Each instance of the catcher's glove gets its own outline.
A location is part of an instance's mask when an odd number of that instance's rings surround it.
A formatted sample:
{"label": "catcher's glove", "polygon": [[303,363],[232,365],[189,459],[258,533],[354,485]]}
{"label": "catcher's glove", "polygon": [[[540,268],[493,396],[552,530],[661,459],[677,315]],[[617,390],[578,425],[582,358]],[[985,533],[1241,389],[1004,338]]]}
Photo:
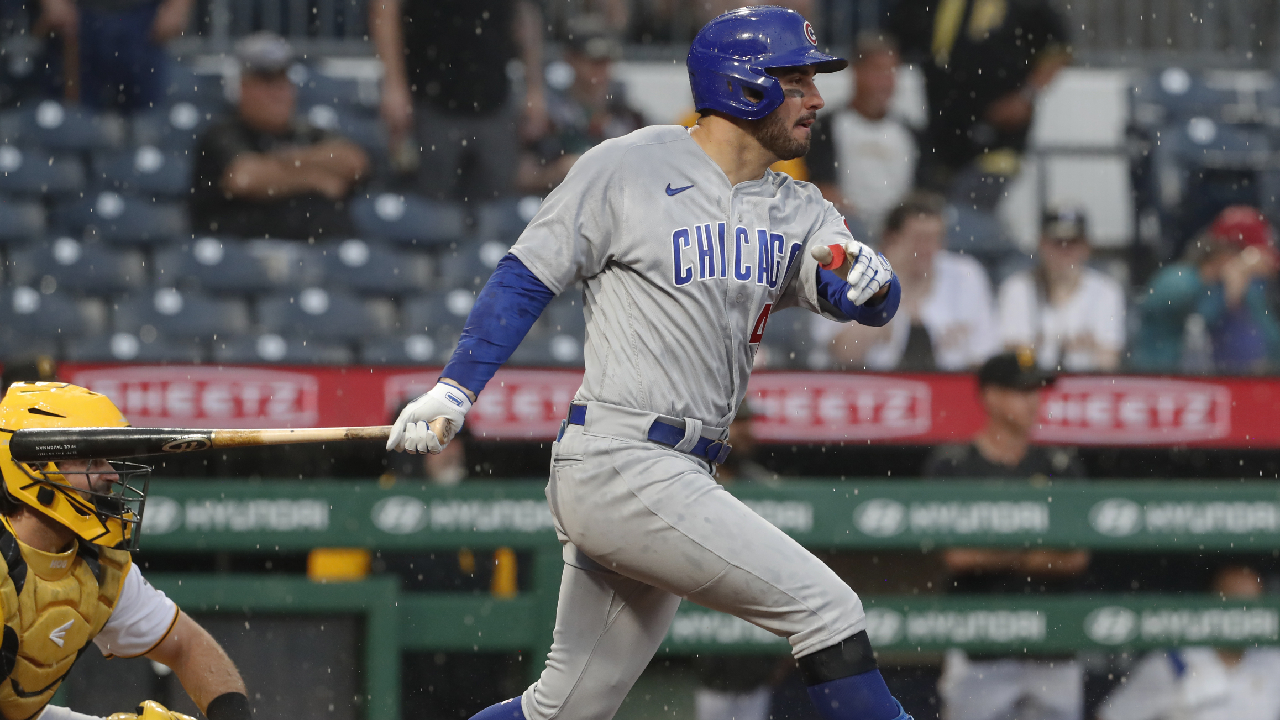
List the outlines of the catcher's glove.
{"label": "catcher's glove", "polygon": [[196,720],[190,716],[170,710],[155,701],[148,700],[141,703],[133,713],[121,712],[110,715],[106,720]]}

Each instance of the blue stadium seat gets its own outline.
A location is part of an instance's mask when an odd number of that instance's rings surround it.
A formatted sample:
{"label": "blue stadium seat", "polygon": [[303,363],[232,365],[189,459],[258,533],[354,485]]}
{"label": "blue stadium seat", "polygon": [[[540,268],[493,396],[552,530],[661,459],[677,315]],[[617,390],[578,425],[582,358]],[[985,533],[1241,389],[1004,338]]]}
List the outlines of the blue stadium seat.
{"label": "blue stadium seat", "polygon": [[278,288],[282,284],[275,281],[263,260],[253,253],[243,241],[208,237],[201,237],[181,245],[158,250],[155,256],[156,279],[160,283],[187,289],[196,289],[211,293],[262,294]]}
{"label": "blue stadium seat", "polygon": [[308,287],[290,293],[271,296],[260,301],[258,305],[258,317],[263,330],[295,338],[334,342],[349,342],[364,338],[377,336],[385,332],[377,318],[360,298],[340,291],[316,287]]}
{"label": "blue stadium seat", "polygon": [[166,89],[166,104],[171,106],[180,103],[189,103],[202,108],[217,110],[227,105],[224,89],[222,74],[198,74],[185,64],[179,63],[171,63],[168,70],[168,85]]}
{"label": "blue stadium seat", "polygon": [[290,75],[298,89],[297,98],[299,107],[309,107],[315,105],[326,105],[335,107],[376,109],[378,98],[377,87],[375,83],[362,84],[359,79],[326,75],[304,65],[298,65],[290,70]]}
{"label": "blue stadium seat", "polygon": [[425,291],[431,283],[429,262],[422,256],[358,239],[348,239],[341,242],[326,245],[316,248],[326,285],[342,287],[359,294],[370,295],[399,296]]}
{"label": "blue stadium seat", "polygon": [[40,101],[33,107],[7,111],[0,115],[0,142],[40,147],[55,151],[89,151],[119,147],[125,140],[125,125],[121,118],[109,115],[101,115],[86,109],[67,106],[53,100]]}
{"label": "blue stadium seat", "polygon": [[74,299],[60,292],[43,293],[34,287],[20,285],[6,288],[0,303],[0,337],[8,338],[16,348],[26,338],[67,339],[81,336],[94,330]]}
{"label": "blue stadium seat", "polygon": [[172,150],[165,151],[153,145],[143,145],[128,150],[95,154],[92,162],[94,181],[100,189],[119,193],[153,197],[184,198],[189,195],[192,184],[192,163],[190,155],[184,152]]}
{"label": "blue stadium seat", "polygon": [[153,245],[167,243],[189,236],[187,215],[181,204],[156,202],[152,200],[127,196],[111,191],[105,191],[62,206],[56,210],[54,218],[59,230],[71,234],[114,244],[131,245]]}
{"label": "blue stadium seat", "polygon": [[402,244],[422,246],[435,246],[457,240],[463,236],[465,229],[464,213],[460,207],[450,204],[430,201],[417,196],[384,193],[356,200],[352,204],[352,218],[362,236],[371,239],[382,239]]}
{"label": "blue stadium seat", "polygon": [[14,245],[27,243],[42,237],[46,231],[46,212],[42,205],[34,201],[19,201],[0,197],[0,244]]}
{"label": "blue stadium seat", "polygon": [[147,280],[146,268],[141,255],[135,251],[115,249],[107,246],[82,242],[69,237],[60,237],[49,243],[17,248],[10,252],[11,271],[10,276],[15,283],[29,285],[51,292],[57,290],[81,295],[102,296],[125,294],[143,287]]}
{"label": "blue stadium seat", "polygon": [[443,287],[469,289],[477,291],[485,284],[496,266],[509,250],[510,244],[495,240],[486,240],[478,242],[460,242],[440,251],[437,255],[439,265],[438,276]]}
{"label": "blue stadium seat", "polygon": [[385,161],[388,150],[388,143],[383,123],[376,115],[339,109],[327,104],[315,104],[310,106],[300,105],[304,109],[303,114],[312,125],[337,134],[359,145],[372,155],[378,161]]}
{"label": "blue stadium seat", "polygon": [[861,242],[876,245],[879,239],[870,230],[862,219],[856,216],[845,216],[845,220],[846,226],[855,239]]}
{"label": "blue stadium seat", "polygon": [[403,304],[401,330],[404,334],[426,333],[436,338],[453,336],[454,341],[463,327],[475,300],[476,292],[464,289],[456,289],[447,291],[439,291],[409,299]]}
{"label": "blue stadium seat", "polygon": [[54,338],[26,336],[19,337],[10,333],[0,331],[0,364],[18,361],[28,360],[41,356],[56,357],[61,354],[58,340]]}
{"label": "blue stadium seat", "polygon": [[212,360],[218,363],[249,364],[265,363],[347,365],[354,361],[354,354],[349,347],[335,343],[286,337],[275,333],[262,333],[217,339],[212,343]]}
{"label": "blue stadium seat", "polygon": [[150,145],[178,151],[194,149],[203,130],[225,115],[222,111],[201,106],[189,101],[181,101],[172,105],[137,114],[132,118],[132,141],[135,146]]}
{"label": "blue stadium seat", "polygon": [[581,367],[584,363],[582,339],[566,333],[530,333],[512,355],[510,363],[515,366],[538,367]]}
{"label": "blue stadium seat", "polygon": [[151,335],[141,336],[126,332],[116,332],[111,334],[70,339],[66,344],[64,359],[73,362],[129,362],[152,363],[198,363],[204,361],[208,355],[200,343],[192,341],[177,341]]}
{"label": "blue stadium seat", "polygon": [[792,308],[770,314],[764,333],[760,349],[756,361],[771,369],[807,369],[810,365],[810,358],[817,348],[810,331],[813,314]]}
{"label": "blue stadium seat", "polygon": [[1205,116],[1197,116],[1188,119],[1178,125],[1177,132],[1171,139],[1176,143],[1178,161],[1187,168],[1244,169],[1265,169],[1271,164],[1271,143],[1266,133],[1260,130],[1231,125]]}
{"label": "blue stadium seat", "polygon": [[962,205],[949,205],[945,213],[947,250],[971,256],[982,263],[989,275],[994,289],[1006,277],[1021,268],[1027,257],[1014,243],[1004,230],[998,218],[992,213]]}
{"label": "blue stadium seat", "polygon": [[569,334],[580,338],[584,336],[586,327],[583,306],[582,292],[572,289],[563,293],[552,301],[544,312],[541,319],[553,332]]}
{"label": "blue stadium seat", "polygon": [[183,292],[171,287],[160,287],[150,293],[120,300],[113,307],[113,326],[116,331],[136,334],[145,341],[157,336],[172,340],[209,340],[216,336],[241,334],[248,330],[250,323],[248,309],[242,300],[209,297],[197,292]]}
{"label": "blue stadium seat", "polygon": [[86,188],[86,173],[83,163],[76,157],[65,154],[55,154],[34,148],[22,148],[12,145],[0,145],[0,192],[12,195],[40,196],[65,196],[79,194]]}
{"label": "blue stadium seat", "polygon": [[506,199],[487,202],[480,205],[477,214],[477,233],[480,238],[506,241],[509,246],[519,235],[535,215],[541,204],[541,198],[534,196]]}
{"label": "blue stadium seat", "polygon": [[360,343],[358,356],[360,364],[373,365],[399,365],[406,366],[419,365],[444,364],[448,360],[453,348],[452,342],[443,342],[438,338],[428,334],[423,333],[403,336],[370,339]]}
{"label": "blue stadium seat", "polygon": [[1209,86],[1202,74],[1179,67],[1168,67],[1149,77],[1142,79],[1133,86],[1130,93],[1132,118],[1141,127],[1159,127],[1184,121],[1196,116],[1210,117],[1216,121],[1225,120],[1224,110],[1237,104],[1239,100],[1239,92],[1232,88]]}

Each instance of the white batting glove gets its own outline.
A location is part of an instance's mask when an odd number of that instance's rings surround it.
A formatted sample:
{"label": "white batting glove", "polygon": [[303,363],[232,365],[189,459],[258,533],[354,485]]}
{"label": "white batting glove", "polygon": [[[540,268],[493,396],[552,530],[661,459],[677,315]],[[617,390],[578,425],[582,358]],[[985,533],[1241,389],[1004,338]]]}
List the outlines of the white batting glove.
{"label": "white batting glove", "polygon": [[[386,447],[388,451],[393,450],[412,453],[440,453],[463,425],[466,415],[472,405],[466,394],[455,385],[439,382],[436,386],[406,406],[397,418],[392,430]],[[430,427],[430,422],[443,419],[440,438]]]}
{"label": "white batting glove", "polygon": [[893,271],[889,263],[882,254],[877,253],[863,243],[854,240],[846,242],[846,252],[852,266],[846,279],[850,286],[847,296],[855,305],[861,306],[890,282],[893,276]]}

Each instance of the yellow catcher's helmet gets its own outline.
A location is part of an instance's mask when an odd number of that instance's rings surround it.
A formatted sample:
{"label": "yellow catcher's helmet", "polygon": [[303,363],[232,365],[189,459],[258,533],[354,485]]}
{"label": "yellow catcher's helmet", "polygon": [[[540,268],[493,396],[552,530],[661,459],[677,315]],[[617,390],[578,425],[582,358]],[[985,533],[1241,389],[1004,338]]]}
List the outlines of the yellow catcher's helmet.
{"label": "yellow catcher's helmet", "polygon": [[[29,428],[95,427],[125,427],[129,425],[120,410],[104,395],[67,383],[13,383],[0,402],[0,471],[5,499],[32,508],[66,527],[88,542],[111,547],[122,545],[135,546],[151,468],[142,465],[112,461],[109,468],[98,461],[73,470],[68,467],[81,464],[73,461],[48,462],[42,466],[14,461],[8,445],[14,431]],[[105,486],[92,489],[94,476],[115,475]],[[86,477],[82,487],[76,487],[66,477],[73,474]],[[140,478],[141,488],[132,484]]]}

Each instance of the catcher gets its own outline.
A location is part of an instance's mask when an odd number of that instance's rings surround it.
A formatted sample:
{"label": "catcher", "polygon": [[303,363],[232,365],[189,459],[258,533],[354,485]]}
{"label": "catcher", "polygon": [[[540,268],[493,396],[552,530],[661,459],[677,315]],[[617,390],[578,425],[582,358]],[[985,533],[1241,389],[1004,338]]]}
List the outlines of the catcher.
{"label": "catcher", "polygon": [[[3,624],[0,646],[0,713],[4,720],[88,720],[92,717],[47,704],[91,640],[106,657],[146,657],[169,666],[208,720],[250,720],[250,709],[243,681],[229,657],[206,631],[142,577],[129,552],[137,544],[150,467],[103,460],[64,460],[39,466],[14,461],[8,447],[13,431],[25,428],[128,426],[126,419],[106,396],[66,383],[14,383],[0,402],[0,581],[0,614]],[[132,713],[117,713],[112,720],[191,720],[149,700]]]}

